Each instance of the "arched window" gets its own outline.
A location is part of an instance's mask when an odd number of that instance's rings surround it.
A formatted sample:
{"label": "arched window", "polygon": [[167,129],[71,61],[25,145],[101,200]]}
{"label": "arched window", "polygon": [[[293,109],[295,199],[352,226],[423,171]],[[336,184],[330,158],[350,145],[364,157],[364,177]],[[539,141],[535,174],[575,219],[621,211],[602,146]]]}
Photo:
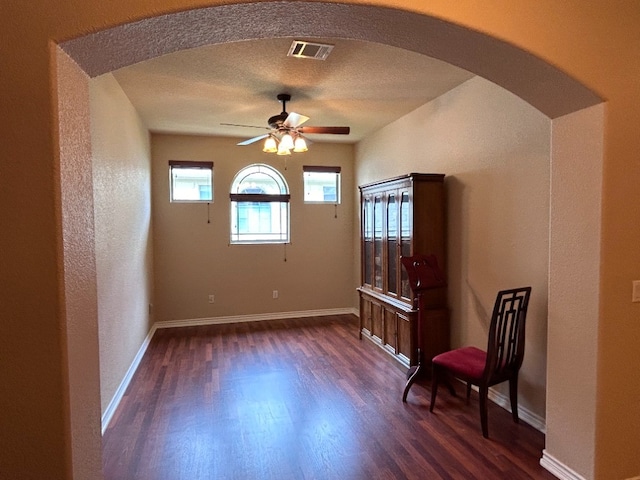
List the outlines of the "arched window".
{"label": "arched window", "polygon": [[288,187],[282,175],[272,167],[262,164],[254,164],[244,168],[237,173],[232,183],[230,195],[231,205],[231,243],[289,243],[289,201],[290,197]]}

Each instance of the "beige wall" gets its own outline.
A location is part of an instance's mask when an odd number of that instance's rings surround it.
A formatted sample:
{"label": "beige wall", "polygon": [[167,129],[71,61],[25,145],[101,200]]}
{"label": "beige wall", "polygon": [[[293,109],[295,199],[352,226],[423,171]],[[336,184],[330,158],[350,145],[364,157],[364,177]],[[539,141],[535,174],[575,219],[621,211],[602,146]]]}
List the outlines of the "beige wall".
{"label": "beige wall", "polygon": [[[100,448],[93,432],[99,431],[98,421],[66,401],[77,386],[68,379],[75,368],[90,376],[97,361],[97,352],[83,364],[74,354],[82,349],[69,336],[63,240],[83,246],[93,243],[76,219],[63,234],[61,217],[66,207],[57,193],[61,163],[61,142],[89,143],[89,132],[61,132],[57,106],[59,73],[51,53],[54,44],[128,22],[198,8],[203,3],[195,0],[154,0],[150,2],[79,0],[2,3],[2,44],[9,47],[1,49],[2,81],[0,85],[0,182],[0,272],[1,331],[0,336],[0,382],[5,388],[1,416],[0,461],[6,474],[18,478],[72,478],[72,463],[85,463],[88,471]],[[362,38],[408,48],[435,48],[433,56],[468,68],[515,92],[523,92],[534,106],[548,105],[549,86],[538,80],[546,67],[555,66],[605,99],[602,175],[602,213],[599,258],[587,259],[600,265],[597,352],[597,372],[582,372],[597,385],[594,438],[576,437],[572,431],[557,432],[557,442],[579,449],[596,445],[587,478],[626,478],[640,473],[640,402],[640,377],[629,374],[629,368],[640,364],[640,303],[630,302],[631,282],[640,278],[640,188],[640,134],[640,91],[637,87],[640,58],[635,47],[640,40],[640,4],[635,0],[614,0],[610,2],[504,0],[472,1],[371,0],[367,5],[403,9],[406,24],[376,24],[344,11],[340,19],[358,29]],[[338,24],[325,21],[325,3],[314,2],[321,20],[300,28],[294,11],[281,8],[282,2],[263,2],[245,5],[262,10],[252,23],[238,17],[233,28],[179,29],[174,38],[185,38],[186,33],[213,35],[210,41],[221,41],[216,35],[229,31],[243,39],[292,34],[330,36],[335,32],[347,34],[347,28],[337,31]],[[97,308],[94,292],[78,290],[79,317],[92,318]],[[148,57],[166,52],[166,43],[138,42],[132,49]],[[566,393],[583,379],[574,377],[557,395],[558,407],[568,413],[574,406]],[[91,187],[74,190],[78,202],[90,205],[93,199]],[[87,96],[81,80],[65,78],[77,98]],[[432,29],[419,30],[418,18],[439,19]],[[443,34],[418,45],[413,40],[429,31]],[[518,68],[534,55],[545,65],[533,63],[524,75]],[[227,2],[210,0],[214,18]],[[106,49],[88,43],[87,50],[94,57]],[[77,331],[77,335],[91,345],[91,332]],[[505,48],[491,48],[500,42],[476,42],[502,38]],[[269,13],[274,21],[267,32],[263,20]],[[110,45],[123,53],[127,46],[115,42]],[[99,397],[87,401],[98,411]],[[573,343],[560,346],[570,353]],[[567,466],[582,471],[585,464]],[[350,7],[360,0],[343,0]],[[382,25],[394,30],[383,35]],[[69,421],[76,415],[81,425]],[[170,37],[163,29],[162,40]],[[590,232],[590,241],[599,233]]]}
{"label": "beige wall", "polygon": [[[68,383],[68,394],[61,396],[66,404],[64,417],[73,433],[68,440],[71,446],[70,457],[55,459],[67,462],[66,467],[75,478],[93,478],[101,473],[100,436],[96,426],[100,424],[99,392],[98,333],[96,262],[93,252],[94,224],[93,200],[79,192],[92,193],[91,143],[82,140],[90,135],[90,114],[88,77],[61,49],[55,49],[55,62],[59,73],[57,85],[57,108],[60,121],[58,125],[60,135],[59,154],[60,169],[56,174],[56,189],[61,208],[58,212],[62,237],[62,242],[56,246],[61,249],[61,270],[63,277],[63,304],[65,340],[61,345],[70,364],[63,381]],[[43,464],[38,445],[29,445],[29,449],[23,453],[24,457],[46,471],[48,465]],[[57,405],[57,397],[42,389],[47,383],[31,384],[32,389],[42,395],[45,401]],[[23,438],[18,432],[14,434],[3,429],[0,437],[12,443],[11,448],[15,448],[14,440]],[[46,428],[47,423],[56,418],[36,419],[35,428]],[[12,471],[16,466],[8,466],[0,461],[0,476],[5,476],[5,471]],[[24,429],[30,428],[25,418],[19,426]],[[16,371],[22,371],[24,367],[16,363]],[[4,358],[0,363],[9,364]],[[9,392],[5,385],[3,392]],[[22,476],[7,474],[16,478]],[[16,472],[21,470],[18,464]]]}
{"label": "beige wall", "polygon": [[[583,441],[580,449],[565,441],[567,432],[584,439],[595,439],[595,417],[597,397],[597,383],[593,372],[597,371],[597,350],[600,265],[588,259],[597,258],[600,250],[601,194],[603,132],[604,105],[599,105],[554,120],[552,126],[551,204],[550,233],[550,262],[553,266],[549,280],[548,364],[553,367],[548,369],[547,418],[548,431],[543,463],[552,462],[561,458],[566,464],[580,466],[577,470],[588,479],[593,475],[595,443]],[[570,410],[564,407],[567,403],[574,405]]]}
{"label": "beige wall", "polygon": [[98,296],[98,317],[99,327],[101,408],[103,415],[150,329],[151,324],[148,305],[152,302],[151,186],[150,144],[148,131],[111,73],[90,80],[92,154],[95,225],[95,250]]}
{"label": "beige wall", "polygon": [[[262,153],[260,143],[243,147],[235,145],[241,139],[153,134],[152,139],[153,173],[153,212],[155,259],[155,304],[156,320],[184,320],[259,314],[352,308],[355,289],[352,266],[354,259],[352,236],[354,211],[353,194],[353,149],[352,145],[313,143],[305,154],[293,154],[287,161],[277,155]],[[290,210],[291,245],[230,245],[230,212],[229,193],[234,176],[241,168],[254,163],[266,163],[277,169],[285,177],[291,195]],[[214,201],[208,209],[206,204],[173,203],[169,201],[168,160],[214,161]],[[302,168],[304,164],[340,166],[343,191],[342,202],[337,208],[333,205],[303,204]],[[215,295],[215,303],[208,304],[208,294]],[[272,299],[272,290],[278,290],[278,299]]]}
{"label": "beige wall", "polygon": [[[361,141],[357,148],[357,181],[361,183],[414,171],[445,174],[448,205],[448,285],[453,347],[469,344],[486,349],[488,322],[498,289],[533,286],[527,322],[526,354],[520,377],[520,404],[541,424],[545,420],[545,400],[549,208],[550,120],[525,102],[503,89],[478,76]],[[507,385],[497,387],[503,395],[508,394]]]}

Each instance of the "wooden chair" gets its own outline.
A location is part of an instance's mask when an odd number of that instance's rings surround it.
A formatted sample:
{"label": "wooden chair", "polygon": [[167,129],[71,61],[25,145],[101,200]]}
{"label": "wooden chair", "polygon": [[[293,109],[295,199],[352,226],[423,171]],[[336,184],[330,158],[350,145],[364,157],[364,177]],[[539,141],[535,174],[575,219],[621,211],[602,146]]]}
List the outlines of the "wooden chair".
{"label": "wooden chair", "polygon": [[[417,329],[417,364],[411,366],[407,374],[407,381],[403,392],[402,401],[406,402],[407,396],[410,389],[417,379],[422,376],[425,358],[423,358],[425,350],[423,343],[424,336],[423,331],[427,307],[425,300],[428,291],[446,287],[446,281],[444,273],[439,268],[437,257],[432,254],[429,255],[418,254],[411,256],[401,257],[401,261],[407,273],[410,286],[416,297],[416,301],[418,310]],[[448,347],[449,343],[447,338],[447,346],[439,351],[442,351]],[[430,360],[430,356],[426,360]]]}
{"label": "wooden chair", "polygon": [[432,359],[432,385],[430,411],[433,412],[439,383],[452,376],[467,382],[467,403],[469,399],[472,385],[478,385],[481,423],[483,436],[488,439],[487,409],[488,393],[489,387],[509,380],[509,387],[512,416],[515,423],[519,423],[517,394],[518,388],[518,373],[523,361],[525,341],[525,323],[531,287],[514,289],[500,291],[497,296],[490,324],[488,344],[486,352],[472,346],[455,349],[436,356]]}

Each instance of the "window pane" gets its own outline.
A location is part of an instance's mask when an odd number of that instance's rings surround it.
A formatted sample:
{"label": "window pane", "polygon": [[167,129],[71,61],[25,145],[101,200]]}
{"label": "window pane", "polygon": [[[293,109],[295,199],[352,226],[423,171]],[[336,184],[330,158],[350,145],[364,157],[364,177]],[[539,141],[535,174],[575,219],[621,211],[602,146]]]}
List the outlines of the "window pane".
{"label": "window pane", "polygon": [[288,202],[231,202],[232,220],[231,242],[238,242],[257,243],[266,242],[288,242]]}
{"label": "window pane", "polygon": [[365,198],[363,207],[364,231],[364,283],[372,286],[372,273],[373,251],[373,238],[372,215],[372,207],[370,198]]}
{"label": "window pane", "polygon": [[212,201],[212,170],[204,168],[183,168],[171,167],[171,201]]}
{"label": "window pane", "polygon": [[202,200],[211,200],[212,196],[211,186],[209,185],[199,185],[199,199]]}
{"label": "window pane", "polygon": [[387,257],[388,274],[387,283],[387,290],[391,293],[397,293],[397,268],[399,263],[398,254],[397,231],[397,211],[396,198],[395,194],[390,194],[388,198],[387,209],[387,244],[388,248]]}
{"label": "window pane", "polygon": [[382,260],[383,256],[382,247],[382,204],[380,196],[374,199],[374,206],[373,210],[374,220],[373,222],[374,226],[374,287],[382,288],[382,284],[383,280],[382,275]]}
{"label": "window pane", "polygon": [[287,185],[278,171],[266,165],[256,164],[247,167],[238,172],[232,184],[231,193],[231,243],[285,243],[289,241],[289,198]]}
{"label": "window pane", "polygon": [[[401,255],[406,257],[411,256],[411,222],[410,218],[411,212],[411,207],[409,199],[409,194],[406,192],[402,192],[400,206],[401,230],[401,236],[400,240],[401,244]],[[404,267],[401,271],[401,295],[406,298],[411,298],[411,291],[408,276]]]}
{"label": "window pane", "polygon": [[304,201],[308,203],[340,203],[340,173],[332,172],[304,172],[303,176],[304,180]]}
{"label": "window pane", "polygon": [[239,172],[235,178],[232,186],[231,193],[247,193],[280,194],[289,193],[285,181],[276,170],[266,165],[259,164],[249,166]]}

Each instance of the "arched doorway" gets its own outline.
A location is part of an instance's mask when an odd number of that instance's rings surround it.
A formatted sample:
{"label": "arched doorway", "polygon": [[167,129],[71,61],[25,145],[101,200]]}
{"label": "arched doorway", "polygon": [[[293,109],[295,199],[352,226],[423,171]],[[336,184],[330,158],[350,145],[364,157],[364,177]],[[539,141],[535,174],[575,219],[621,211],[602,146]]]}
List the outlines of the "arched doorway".
{"label": "arched doorway", "polygon": [[[278,2],[264,2],[256,4],[229,5],[189,11],[148,19],[103,31],[63,43],[60,47],[91,77],[165,53],[206,44],[291,35],[351,38],[383,43],[411,50],[449,62],[489,79],[523,98],[553,119],[599,103],[600,99],[584,86],[532,55],[491,37],[430,17],[404,11],[377,7],[319,3],[297,3],[295,11],[295,22],[291,21],[293,15],[289,4]],[[571,199],[563,197],[560,201],[552,201],[553,234],[571,229],[565,221],[570,221]],[[561,274],[556,286],[568,290],[573,287],[564,283],[567,279]],[[588,178],[594,183],[598,183],[600,172],[595,168]],[[85,132],[77,131],[75,142],[83,144]],[[556,159],[571,157],[570,153],[559,149]],[[575,143],[576,137],[567,134],[567,145]],[[566,245],[560,234],[558,248]],[[598,224],[599,212],[594,212],[594,223]],[[260,19],[255,22],[246,22],[247,18]],[[74,341],[69,341],[69,349],[74,349]],[[542,92],[539,85],[546,86]]]}

